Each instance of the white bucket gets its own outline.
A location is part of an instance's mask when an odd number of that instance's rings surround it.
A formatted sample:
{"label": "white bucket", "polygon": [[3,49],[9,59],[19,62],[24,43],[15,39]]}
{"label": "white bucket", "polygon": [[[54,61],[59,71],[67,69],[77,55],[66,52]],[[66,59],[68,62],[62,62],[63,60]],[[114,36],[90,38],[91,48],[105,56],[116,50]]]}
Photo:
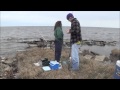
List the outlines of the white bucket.
{"label": "white bucket", "polygon": [[114,74],[114,78],[116,79],[120,79],[120,60],[117,60],[116,62],[116,66]]}
{"label": "white bucket", "polygon": [[117,60],[116,65],[120,67],[120,60]]}

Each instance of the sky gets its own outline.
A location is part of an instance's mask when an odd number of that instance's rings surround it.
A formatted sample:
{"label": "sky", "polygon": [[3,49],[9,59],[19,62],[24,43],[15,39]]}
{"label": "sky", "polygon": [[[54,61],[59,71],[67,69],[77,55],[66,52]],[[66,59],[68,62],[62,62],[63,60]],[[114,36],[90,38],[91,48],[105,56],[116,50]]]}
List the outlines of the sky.
{"label": "sky", "polygon": [[66,15],[69,13],[73,13],[74,17],[78,19],[80,21],[81,27],[105,27],[116,28],[120,28],[120,11],[0,11],[0,26],[54,26],[56,21],[60,20],[62,21],[62,25],[65,26],[69,26],[72,24],[66,19]]}

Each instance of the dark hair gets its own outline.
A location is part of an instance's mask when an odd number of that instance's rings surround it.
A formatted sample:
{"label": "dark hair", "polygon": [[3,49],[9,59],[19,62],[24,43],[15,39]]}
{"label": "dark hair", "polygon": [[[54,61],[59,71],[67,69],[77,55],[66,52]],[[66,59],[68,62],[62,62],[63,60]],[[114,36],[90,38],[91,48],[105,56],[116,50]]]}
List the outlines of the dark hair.
{"label": "dark hair", "polygon": [[59,27],[62,29],[62,25],[61,21],[57,21],[55,24],[54,28],[54,32],[56,28]]}

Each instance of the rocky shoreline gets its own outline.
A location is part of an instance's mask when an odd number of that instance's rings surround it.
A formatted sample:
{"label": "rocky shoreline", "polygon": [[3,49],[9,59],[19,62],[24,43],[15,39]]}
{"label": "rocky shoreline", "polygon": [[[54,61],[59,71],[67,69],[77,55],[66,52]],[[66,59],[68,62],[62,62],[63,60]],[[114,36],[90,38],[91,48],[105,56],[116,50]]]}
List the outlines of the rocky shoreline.
{"label": "rocky shoreline", "polygon": [[[33,47],[25,51],[18,51],[18,52],[15,57],[2,57],[1,55],[0,60],[0,64],[1,62],[0,67],[1,67],[0,76],[1,79],[16,79],[22,77],[20,76],[16,76],[18,75],[20,71],[19,71],[21,67],[19,63],[21,62],[24,63],[20,60],[26,59],[24,58],[29,58],[30,57],[25,54],[30,53],[28,54],[33,53],[31,56],[33,58],[37,60],[34,55],[35,53],[38,57],[39,55],[39,59],[44,58],[44,56],[42,56],[39,51],[39,50],[43,51],[41,53],[45,51],[44,49],[49,50],[51,50],[51,49],[43,48],[41,49],[40,47],[36,47],[35,51],[36,49],[36,51],[40,53],[36,53],[30,52],[35,50],[34,49]],[[90,60],[99,62],[103,62],[107,64],[113,63],[115,65],[116,60],[119,60],[120,58],[120,50],[116,49],[115,49],[111,51],[110,57],[106,57],[105,55],[100,55],[92,51],[86,50],[85,50],[81,52],[80,50],[80,54],[82,58],[82,60],[86,60],[88,61]],[[64,54],[66,55],[62,56],[62,59],[65,60],[65,57],[68,55]],[[55,56],[53,55],[52,55],[53,58]],[[52,54],[53,54],[53,50],[52,50]],[[49,53],[50,57],[51,55]],[[46,57],[48,57],[47,55]],[[24,54],[24,57],[23,56]]]}
{"label": "rocky shoreline", "polygon": [[[111,46],[115,46],[117,43],[117,41],[107,41],[93,40],[83,40],[82,43],[82,45],[86,45],[91,46],[95,45],[96,46],[105,46],[106,45]],[[41,40],[27,41],[22,41],[18,43],[27,43],[30,47],[30,45],[35,44],[39,47],[50,47],[51,45],[54,41],[55,40],[45,40],[41,38],[39,39]],[[67,46],[65,45],[70,46],[70,40],[64,40],[63,46]]]}
{"label": "rocky shoreline", "polygon": [[[19,71],[21,67],[18,63],[22,62],[20,60],[26,58],[30,58],[29,57],[24,55],[24,58],[20,56],[22,55],[20,54],[25,54],[29,53],[30,54],[32,50],[33,52],[35,47],[36,48],[42,50],[40,53],[36,53],[36,55],[38,55],[43,52],[44,52],[45,49],[50,50],[52,50],[52,54],[53,54],[54,48],[54,40],[46,40],[42,38],[39,39],[41,40],[34,41],[36,40],[32,41],[27,41],[17,42],[20,43],[26,43],[28,44],[28,48],[27,46],[26,50],[18,50],[16,56],[12,57],[2,57],[1,55],[0,60],[0,64],[1,62],[0,67],[1,67],[0,74],[0,78],[3,79],[16,79],[22,77],[19,75],[20,76],[16,75],[19,74]],[[110,56],[108,57],[104,56],[106,55],[101,55],[95,52],[88,50],[86,50],[80,51],[80,55],[82,56],[82,60],[86,60],[88,61],[92,60],[93,61],[102,62],[107,64],[114,63],[114,66],[117,59],[118,61],[120,58],[120,50],[116,49],[113,49],[111,52]],[[107,45],[111,46],[115,46],[117,43],[118,42],[114,41],[109,42],[105,41],[89,40],[83,40],[81,44],[82,45],[94,46],[93,45],[99,46],[103,46]],[[66,52],[65,50],[69,51],[70,50],[69,47],[70,49],[70,44],[69,40],[64,40],[63,47],[63,52]],[[35,58],[34,55],[31,55],[32,58]],[[65,59],[66,56],[63,57],[65,58],[61,57],[63,58],[61,59]],[[44,57],[42,55],[40,59]],[[70,54],[69,53],[69,52],[66,53]]]}

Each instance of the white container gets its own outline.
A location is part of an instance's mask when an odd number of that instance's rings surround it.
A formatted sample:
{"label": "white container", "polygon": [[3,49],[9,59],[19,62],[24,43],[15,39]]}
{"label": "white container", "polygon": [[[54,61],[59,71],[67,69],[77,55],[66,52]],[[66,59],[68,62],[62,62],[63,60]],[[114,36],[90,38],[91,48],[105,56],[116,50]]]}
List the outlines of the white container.
{"label": "white container", "polygon": [[114,74],[114,78],[116,79],[120,79],[120,60],[117,60],[116,62],[116,66]]}
{"label": "white container", "polygon": [[45,71],[50,71],[52,69],[48,66],[45,66],[41,68]]}
{"label": "white container", "polygon": [[120,60],[117,60],[116,65],[120,67]]}

